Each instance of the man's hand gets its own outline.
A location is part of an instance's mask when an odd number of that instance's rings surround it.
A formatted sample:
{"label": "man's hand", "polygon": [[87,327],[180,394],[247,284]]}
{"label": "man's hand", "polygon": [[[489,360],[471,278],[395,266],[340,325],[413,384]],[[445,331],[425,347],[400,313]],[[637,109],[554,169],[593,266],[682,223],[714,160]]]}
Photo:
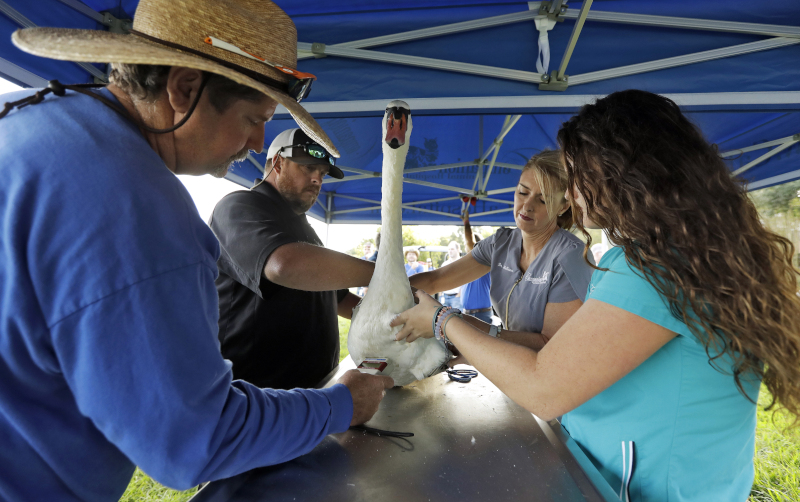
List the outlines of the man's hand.
{"label": "man's hand", "polygon": [[379,405],[385,394],[385,390],[393,387],[394,383],[393,378],[386,376],[375,376],[363,374],[357,370],[349,370],[337,381],[348,387],[351,393],[353,404],[353,416],[350,425],[360,425],[371,419],[378,409]]}

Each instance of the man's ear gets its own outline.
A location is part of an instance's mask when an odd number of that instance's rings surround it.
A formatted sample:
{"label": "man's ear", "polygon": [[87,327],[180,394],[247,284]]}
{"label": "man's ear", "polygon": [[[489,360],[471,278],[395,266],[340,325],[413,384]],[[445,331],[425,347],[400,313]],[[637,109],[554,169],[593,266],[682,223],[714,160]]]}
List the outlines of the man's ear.
{"label": "man's ear", "polygon": [[186,114],[190,108],[196,97],[202,82],[203,72],[199,70],[182,67],[172,67],[169,73],[166,88],[167,95],[170,105],[175,112],[182,115]]}
{"label": "man's ear", "polygon": [[283,165],[283,157],[282,157],[278,154],[276,154],[273,158],[272,163],[273,161],[273,169],[277,175],[281,174],[282,169]]}

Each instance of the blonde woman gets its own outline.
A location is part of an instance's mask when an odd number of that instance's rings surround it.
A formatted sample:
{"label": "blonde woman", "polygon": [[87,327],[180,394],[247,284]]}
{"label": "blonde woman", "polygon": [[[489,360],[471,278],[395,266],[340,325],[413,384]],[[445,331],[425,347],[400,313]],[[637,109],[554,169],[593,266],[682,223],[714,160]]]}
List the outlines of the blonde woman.
{"label": "blonde woman", "polygon": [[567,177],[559,152],[546,150],[530,159],[524,167],[515,191],[513,208],[516,228],[502,228],[492,236],[477,243],[468,255],[434,271],[415,275],[411,279],[411,285],[432,294],[458,287],[471,282],[489,273],[491,280],[490,296],[493,307],[504,325],[500,329],[470,316],[469,320],[479,330],[538,350],[582,304],[593,269],[583,259],[583,241],[566,230],[573,226],[572,211],[564,196],[567,186]]}
{"label": "blonde woman", "polygon": [[[754,477],[753,461],[757,398],[762,380],[776,402],[795,415],[800,414],[800,299],[795,295],[797,271],[790,262],[794,251],[791,242],[764,229],[742,183],[734,179],[716,151],[668,98],[641,91],[617,92],[586,106],[564,125],[557,136],[564,153],[579,228],[602,228],[616,246],[604,255],[591,281],[585,304],[570,318],[543,349],[538,352],[490,338],[450,312],[441,315],[436,332],[453,343],[473,365],[516,402],[546,420],[565,413],[562,423],[616,493],[625,501],[743,501],[748,498]],[[430,322],[438,306],[423,294],[419,305],[400,315],[394,324],[405,324],[397,339],[433,336]]]}

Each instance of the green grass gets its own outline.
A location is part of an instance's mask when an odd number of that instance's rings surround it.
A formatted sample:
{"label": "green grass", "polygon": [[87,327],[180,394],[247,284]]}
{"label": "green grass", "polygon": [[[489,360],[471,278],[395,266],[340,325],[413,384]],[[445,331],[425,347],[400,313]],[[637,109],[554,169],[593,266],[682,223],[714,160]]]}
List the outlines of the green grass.
{"label": "green grass", "polygon": [[137,468],[131,481],[127,489],[120,500],[120,502],[185,502],[198,491],[196,487],[185,491],[178,491],[167,488],[161,485],[150,478],[144,472]]}
{"label": "green grass", "polygon": [[347,337],[350,327],[350,320],[338,316],[339,337],[340,341],[340,361],[349,355],[347,344]]}
{"label": "green grass", "polygon": [[[800,501],[800,427],[788,429],[792,421],[787,414],[779,412],[773,414],[759,409],[757,418],[755,466],[755,478],[750,497],[751,502],[793,502]],[[762,406],[768,404],[770,396],[763,386],[759,401]]]}
{"label": "green grass", "polygon": [[[756,436],[755,471],[755,481],[751,493],[750,502],[800,502],[800,427],[791,430],[787,428],[791,422],[785,414],[779,413],[766,412],[759,408]],[[154,481],[141,471],[137,469],[129,486],[120,502],[185,502],[195,493],[196,489],[179,492],[164,487]],[[339,317],[340,343],[340,360],[345,358],[349,353],[347,347],[347,336],[350,326],[350,321]],[[768,403],[769,396],[765,388],[762,388],[760,403],[762,406]]]}

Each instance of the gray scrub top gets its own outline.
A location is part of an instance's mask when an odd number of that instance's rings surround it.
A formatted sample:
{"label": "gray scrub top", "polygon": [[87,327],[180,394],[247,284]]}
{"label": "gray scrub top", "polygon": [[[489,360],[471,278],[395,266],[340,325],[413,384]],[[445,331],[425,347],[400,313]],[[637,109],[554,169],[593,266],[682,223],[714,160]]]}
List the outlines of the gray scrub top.
{"label": "gray scrub top", "polygon": [[[564,303],[578,299],[584,301],[593,270],[583,259],[584,243],[576,236],[563,229],[557,229],[523,275],[518,265],[522,246],[522,238],[520,229],[501,228],[492,236],[477,243],[471,254],[479,263],[490,266],[491,285],[490,292],[492,304],[506,329],[539,333],[542,329],[546,303]],[[506,305],[508,299],[508,318],[506,321]]]}

